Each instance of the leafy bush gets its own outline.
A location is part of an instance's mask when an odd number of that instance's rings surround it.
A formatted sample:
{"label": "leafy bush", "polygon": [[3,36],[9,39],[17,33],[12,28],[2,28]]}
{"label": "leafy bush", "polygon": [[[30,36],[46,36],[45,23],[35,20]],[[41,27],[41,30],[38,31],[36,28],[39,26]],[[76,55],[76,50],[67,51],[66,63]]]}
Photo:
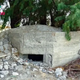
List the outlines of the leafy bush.
{"label": "leafy bush", "polygon": [[[6,15],[2,16],[2,18],[4,21],[3,27],[1,28],[4,28],[6,23],[7,22],[9,18],[8,17],[12,18],[11,19],[11,27],[14,28],[17,26],[19,26],[21,18],[24,17],[28,17],[29,19],[28,25],[29,24],[32,22],[32,25],[33,23],[34,25],[37,20],[38,24],[46,24],[46,16],[50,14],[51,18],[51,25],[53,26],[57,26],[61,27],[62,26],[64,32],[65,30],[65,35],[68,41],[69,40],[71,39],[70,35],[70,31],[73,31],[80,27],[80,0],[9,0],[10,4],[10,8],[9,8],[3,12],[5,12],[5,14]],[[0,4],[1,3],[5,0],[0,0]],[[62,25],[63,23],[63,27]]]}
{"label": "leafy bush", "polygon": [[[54,5],[53,4],[53,0],[9,0],[10,6],[11,7],[6,10],[4,10],[5,14],[6,15],[2,16],[2,18],[4,21],[3,27],[1,28],[4,28],[7,21],[8,21],[8,17],[12,18],[11,19],[11,27],[13,28],[17,27],[15,26],[18,25],[20,22],[21,18],[22,18],[26,17],[24,18],[28,17],[29,19],[28,24],[33,23],[31,24],[35,24],[36,20],[38,23],[39,24],[46,24],[46,15],[49,14],[51,8],[52,10]],[[0,3],[2,3],[2,0],[0,0]]]}
{"label": "leafy bush", "polygon": [[62,16],[57,17],[55,20],[60,20],[65,19],[65,21],[63,25],[63,31],[65,31],[65,36],[67,40],[70,40],[71,39],[70,35],[70,31],[74,31],[78,29],[80,26],[80,2],[78,1],[77,3],[70,5],[68,4],[67,6],[65,3],[61,2],[58,6],[58,10],[61,11],[61,10],[64,11],[64,15]]}

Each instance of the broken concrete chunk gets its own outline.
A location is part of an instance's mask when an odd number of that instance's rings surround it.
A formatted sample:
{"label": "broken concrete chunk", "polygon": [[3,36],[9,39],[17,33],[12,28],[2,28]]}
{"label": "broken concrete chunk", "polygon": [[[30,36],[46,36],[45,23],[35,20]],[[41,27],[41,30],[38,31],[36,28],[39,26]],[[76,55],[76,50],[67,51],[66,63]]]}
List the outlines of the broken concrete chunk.
{"label": "broken concrete chunk", "polygon": [[5,76],[2,74],[0,76],[2,78]]}
{"label": "broken concrete chunk", "polygon": [[14,76],[18,76],[20,74],[17,72],[12,72],[13,77]]}
{"label": "broken concrete chunk", "polygon": [[7,49],[6,50],[5,48],[4,53],[9,54],[7,53],[11,53],[11,51]]}
{"label": "broken concrete chunk", "polygon": [[12,68],[15,68],[17,65],[14,61],[11,65]]}
{"label": "broken concrete chunk", "polygon": [[12,53],[12,57],[15,61],[19,60],[19,57],[17,57],[13,54]]}
{"label": "broken concrete chunk", "polygon": [[0,46],[4,45],[3,44],[2,40],[1,42],[0,40]]}
{"label": "broken concrete chunk", "polygon": [[12,46],[9,44],[5,44],[3,45],[4,49],[9,50],[11,50]]}
{"label": "broken concrete chunk", "polygon": [[17,60],[18,63],[23,64],[23,62],[24,64],[23,59],[19,58],[21,59]]}
{"label": "broken concrete chunk", "polygon": [[40,67],[39,70],[42,71],[43,69],[43,67]]}
{"label": "broken concrete chunk", "polygon": [[0,64],[4,63],[3,62],[1,58],[0,60]]}
{"label": "broken concrete chunk", "polygon": [[5,59],[8,60],[11,58],[10,54],[9,56],[8,54]]}
{"label": "broken concrete chunk", "polygon": [[18,65],[20,66],[16,66],[15,69],[18,71],[24,71],[24,69],[22,65]]}
{"label": "broken concrete chunk", "polygon": [[3,71],[0,71],[0,73],[2,73],[4,75],[8,75],[9,73],[9,71],[7,70]]}
{"label": "broken concrete chunk", "polygon": [[8,65],[9,64],[6,60],[4,63],[4,65]]}
{"label": "broken concrete chunk", "polygon": [[48,71],[49,74],[52,74],[54,72],[52,71]]}
{"label": "broken concrete chunk", "polygon": [[16,48],[12,48],[12,54],[16,56],[17,58],[19,55],[19,53],[17,49]]}
{"label": "broken concrete chunk", "polygon": [[18,50],[16,48],[12,48],[12,53],[14,53],[14,54],[18,52]]}
{"label": "broken concrete chunk", "polygon": [[28,65],[30,64],[27,62],[22,63],[27,66]]}
{"label": "broken concrete chunk", "polygon": [[4,69],[3,68],[3,64],[0,64],[0,70]]}
{"label": "broken concrete chunk", "polygon": [[64,76],[60,76],[57,80],[66,80],[66,76],[62,75]]}
{"label": "broken concrete chunk", "polygon": [[4,47],[2,46],[0,46],[0,51],[4,51]]}
{"label": "broken concrete chunk", "polygon": [[43,74],[44,73],[47,73],[47,70],[46,69],[42,69]]}
{"label": "broken concrete chunk", "polygon": [[30,71],[28,71],[25,73],[29,75],[30,73]]}
{"label": "broken concrete chunk", "polygon": [[4,65],[4,69],[7,70],[8,70],[9,66],[8,65]]}
{"label": "broken concrete chunk", "polygon": [[63,69],[61,68],[57,68],[55,71],[56,78],[57,77],[62,76],[62,73]]}
{"label": "broken concrete chunk", "polygon": [[4,37],[6,40],[8,37],[8,35],[5,34]]}
{"label": "broken concrete chunk", "polygon": [[3,39],[3,44],[9,44],[9,41],[7,39]]}
{"label": "broken concrete chunk", "polygon": [[67,76],[67,71],[63,71],[63,75],[67,77],[68,75]]}
{"label": "broken concrete chunk", "polygon": [[38,69],[37,68],[33,68],[33,71],[38,71]]}
{"label": "broken concrete chunk", "polygon": [[66,80],[67,76],[67,72],[65,71],[61,72],[64,73],[60,76],[59,76],[57,80]]}
{"label": "broken concrete chunk", "polygon": [[33,77],[36,77],[38,75],[34,74],[33,73]]}
{"label": "broken concrete chunk", "polygon": [[1,52],[0,53],[0,58],[3,58],[7,56],[5,53]]}

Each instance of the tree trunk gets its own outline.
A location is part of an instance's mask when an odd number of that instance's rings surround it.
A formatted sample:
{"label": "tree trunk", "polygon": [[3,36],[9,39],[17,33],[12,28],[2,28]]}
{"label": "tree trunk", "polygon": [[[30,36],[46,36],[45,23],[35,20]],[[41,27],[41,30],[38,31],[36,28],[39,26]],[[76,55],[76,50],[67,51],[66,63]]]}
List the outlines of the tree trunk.
{"label": "tree trunk", "polygon": [[51,22],[51,26],[55,26],[55,22],[54,17],[52,14],[52,11],[50,10]]}
{"label": "tree trunk", "polygon": [[[13,17],[9,17],[11,18],[11,28],[16,28],[16,25],[20,22],[21,18],[21,13],[19,11],[19,7],[15,6]],[[9,0],[10,6],[12,6],[13,5],[15,0]],[[17,7],[17,8],[16,9],[16,7]]]}
{"label": "tree trunk", "polygon": [[44,16],[40,17],[40,24],[46,25],[46,13]]}
{"label": "tree trunk", "polygon": [[16,25],[20,22],[21,18],[19,17],[16,18],[16,17],[12,18],[11,19],[11,28],[16,28]]}

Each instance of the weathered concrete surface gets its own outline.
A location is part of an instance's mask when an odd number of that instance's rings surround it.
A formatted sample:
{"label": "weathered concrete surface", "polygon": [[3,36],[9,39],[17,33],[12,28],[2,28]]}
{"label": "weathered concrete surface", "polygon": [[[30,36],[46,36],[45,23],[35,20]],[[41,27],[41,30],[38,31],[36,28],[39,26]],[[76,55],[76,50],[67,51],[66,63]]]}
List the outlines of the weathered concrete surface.
{"label": "weathered concrete surface", "polygon": [[71,32],[71,37],[72,37],[71,41],[67,41],[65,38],[65,33],[63,32],[60,31],[62,30],[55,28],[50,27],[43,25],[45,26],[41,25],[35,25],[31,26],[24,26],[20,28],[14,29],[9,30],[9,39],[11,42],[14,48],[15,46],[21,54],[43,54],[44,56],[44,62],[48,63],[51,67],[51,64],[53,68],[54,67],[66,64],[68,62],[77,58],[79,55],[77,54],[79,49],[80,49],[80,32]]}
{"label": "weathered concrete surface", "polygon": [[64,36],[65,36],[65,33],[63,32],[56,32],[55,36],[55,40],[56,42],[52,45],[54,45],[54,49],[53,60],[53,66],[55,63],[55,66],[67,63],[68,62],[77,58],[78,57],[80,56],[77,54],[79,49],[80,49],[80,32],[78,31],[76,32],[72,32],[70,33],[71,37],[71,40],[69,41],[66,40]]}
{"label": "weathered concrete surface", "polygon": [[49,53],[47,54],[51,53],[49,54],[53,53],[53,44],[51,44],[55,41],[54,36],[55,33],[53,32],[57,31],[61,31],[59,30],[58,29],[46,26],[37,25],[35,26],[28,26],[20,28],[10,30],[9,33],[9,39],[12,43],[12,45],[17,48],[18,48],[19,52],[23,54],[42,54]]}

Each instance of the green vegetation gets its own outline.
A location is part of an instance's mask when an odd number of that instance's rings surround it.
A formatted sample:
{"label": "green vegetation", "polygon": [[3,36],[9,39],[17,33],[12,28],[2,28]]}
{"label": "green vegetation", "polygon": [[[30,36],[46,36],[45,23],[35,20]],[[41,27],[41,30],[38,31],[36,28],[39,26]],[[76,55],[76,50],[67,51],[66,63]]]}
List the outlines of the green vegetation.
{"label": "green vegetation", "polygon": [[[4,11],[5,12],[5,16],[2,16],[2,18],[4,21],[3,27],[2,27],[3,29],[6,23],[6,20],[7,22],[9,15],[11,18],[11,26],[12,28],[16,27],[16,25],[20,23],[21,18],[26,17],[27,18],[28,17],[29,18],[29,22],[26,24],[31,24],[29,23],[34,24],[35,24],[36,20],[38,24],[46,24],[46,16],[50,13],[52,17],[53,12],[52,14],[52,12],[54,5],[53,0],[38,0],[40,1],[36,0],[21,0],[23,1],[19,0],[9,0],[10,4],[11,7]],[[1,0],[0,3],[2,2]]]}
{"label": "green vegetation", "polygon": [[[65,20],[62,27],[63,27],[63,31],[67,32],[65,34],[66,39],[69,40],[71,39],[70,35],[70,31],[76,31],[80,26],[80,1],[78,0],[73,0],[75,1],[71,0],[62,0],[58,5],[58,6],[57,10],[62,12],[65,13],[61,16],[58,16],[55,20],[57,21],[65,19],[63,20]],[[68,14],[70,15],[67,15]]]}
{"label": "green vegetation", "polygon": [[[9,0],[10,4],[10,8],[9,8],[6,10],[4,10],[5,14],[6,15],[2,16],[2,18],[4,21],[2,28],[4,28],[5,25],[9,18],[8,19],[9,15],[11,19],[11,27],[14,28],[18,26],[19,26],[19,25],[21,18],[29,18],[29,21],[25,24],[35,24],[36,21],[39,24],[46,24],[46,16],[50,14],[51,18],[51,26],[60,27],[61,27],[64,29],[62,30],[66,32],[65,35],[68,40],[72,39],[70,38],[70,34],[69,32],[71,31],[78,30],[78,29],[80,26],[80,1],[78,0]],[[4,1],[5,0],[0,0],[1,5]],[[65,15],[70,14],[67,16]]]}

